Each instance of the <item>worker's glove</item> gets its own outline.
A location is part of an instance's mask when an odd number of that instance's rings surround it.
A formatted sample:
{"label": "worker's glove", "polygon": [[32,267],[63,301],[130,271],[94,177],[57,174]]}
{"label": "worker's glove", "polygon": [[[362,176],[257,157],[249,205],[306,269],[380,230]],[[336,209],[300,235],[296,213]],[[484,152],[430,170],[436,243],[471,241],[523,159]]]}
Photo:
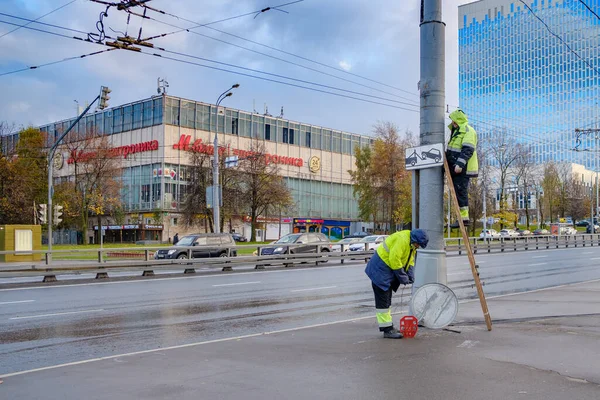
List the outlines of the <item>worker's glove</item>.
{"label": "worker's glove", "polygon": [[457,164],[454,168],[454,172],[457,174],[458,174],[462,173],[463,169],[459,166]]}

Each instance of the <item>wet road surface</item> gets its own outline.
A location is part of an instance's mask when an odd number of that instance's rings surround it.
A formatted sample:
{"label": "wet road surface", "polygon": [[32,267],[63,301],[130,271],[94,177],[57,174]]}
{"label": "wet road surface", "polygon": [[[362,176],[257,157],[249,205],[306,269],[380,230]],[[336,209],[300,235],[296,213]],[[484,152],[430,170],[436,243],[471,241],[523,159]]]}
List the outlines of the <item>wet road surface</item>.
{"label": "wet road surface", "polygon": [[[291,328],[371,315],[374,311],[371,287],[362,265],[330,265],[325,267],[236,273],[114,282],[75,283],[63,286],[0,289],[0,375],[13,372],[110,355]],[[487,296],[523,291],[600,278],[600,248],[575,248],[557,250],[481,255],[476,256]],[[467,257],[448,257],[448,284],[461,299],[476,297]],[[393,301],[393,311],[406,310],[410,291],[407,287],[402,303],[400,289]]]}

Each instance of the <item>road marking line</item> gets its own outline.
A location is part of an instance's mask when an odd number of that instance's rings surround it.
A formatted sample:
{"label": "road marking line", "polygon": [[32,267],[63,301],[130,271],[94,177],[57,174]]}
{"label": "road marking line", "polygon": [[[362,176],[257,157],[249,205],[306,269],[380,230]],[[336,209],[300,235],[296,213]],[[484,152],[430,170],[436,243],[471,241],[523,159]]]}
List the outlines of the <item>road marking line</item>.
{"label": "road marking line", "polygon": [[535,264],[529,264],[528,267],[539,266],[543,265],[547,265],[549,263],[537,263]]}
{"label": "road marking line", "polygon": [[237,283],[223,284],[211,285],[214,287],[219,287],[234,286],[241,285],[258,284],[262,282],[260,281],[256,281],[252,282],[245,282]]}
{"label": "road marking line", "polygon": [[593,253],[595,252],[584,252],[580,254],[584,255],[595,254]]}
{"label": "road marking line", "polygon": [[327,287],[309,288],[305,289],[301,289],[291,290],[291,292],[302,292],[307,291],[320,290],[336,288],[338,286],[325,286]]}
{"label": "road marking line", "polygon": [[30,303],[36,301],[34,300],[23,300],[21,301],[16,301],[0,302],[0,305],[14,304],[23,303]]}
{"label": "road marking line", "polygon": [[461,348],[472,348],[478,344],[479,342],[480,341],[465,340],[465,341],[456,347]]}
{"label": "road marking line", "polygon": [[600,257],[596,258],[592,258],[589,260],[600,260]]}
{"label": "road marking line", "polygon": [[[9,377],[50,370],[71,366],[86,364],[98,361],[114,359],[129,356],[161,352],[164,351],[210,344],[233,341],[266,335],[296,331],[319,327],[334,325],[342,323],[354,322],[369,319],[375,319],[371,316],[359,317],[349,319],[287,329],[261,333],[251,334],[240,336],[186,344],[140,351],[96,358],[38,368],[0,375],[0,378],[5,379]],[[600,279],[589,280],[589,281],[573,283],[521,292],[487,297],[488,300],[549,290],[569,286],[600,282]],[[467,300],[459,301],[460,304],[470,303],[480,300],[476,298]],[[395,312],[391,315],[397,315],[405,312]]]}
{"label": "road marking line", "polygon": [[542,255],[544,256],[536,256],[532,257],[532,259],[543,258],[547,258],[548,256],[546,255]]}
{"label": "road marking line", "polygon": [[99,312],[104,311],[104,309],[96,309],[92,310],[86,310],[70,312],[61,313],[57,313],[38,315],[28,316],[14,317],[8,319],[10,320],[18,320],[25,319],[40,318],[53,316],[57,316],[68,315],[84,313]]}

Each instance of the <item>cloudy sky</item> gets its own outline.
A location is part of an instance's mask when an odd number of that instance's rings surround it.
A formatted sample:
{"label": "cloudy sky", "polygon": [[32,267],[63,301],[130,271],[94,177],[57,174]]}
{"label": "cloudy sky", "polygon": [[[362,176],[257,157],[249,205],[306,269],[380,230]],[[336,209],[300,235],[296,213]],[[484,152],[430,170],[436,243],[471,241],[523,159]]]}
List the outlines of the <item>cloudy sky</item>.
{"label": "cloudy sky", "polygon": [[[234,82],[242,85],[224,105],[244,110],[263,112],[266,103],[271,114],[278,116],[283,105],[285,118],[351,132],[369,134],[377,121],[392,121],[402,128],[418,132],[419,119],[416,107],[398,103],[392,104],[412,111],[359,101],[295,87],[121,50],[8,75],[2,73],[102,50],[101,46],[25,29],[1,36],[15,27],[0,23],[0,120],[19,125],[39,125],[74,116],[76,112],[75,100],[82,104],[97,96],[101,84],[112,88],[110,105],[117,105],[156,95],[157,77],[166,78],[169,84],[168,94],[206,102],[215,102],[218,95]],[[325,0],[306,0],[283,8],[287,13],[274,10],[210,25],[217,29],[339,69],[335,70],[202,27],[195,29],[201,35],[183,32],[152,40],[155,45],[174,52],[216,61],[411,104],[418,104],[419,58],[419,0]],[[292,0],[153,0],[148,4],[157,9],[202,24],[281,4]],[[127,15],[112,8],[104,19],[106,35],[116,36],[113,30],[136,36],[141,26],[145,37],[191,27],[190,23],[171,16],[148,12],[149,16],[162,22],[132,17],[127,29]],[[446,23],[446,103],[457,105],[457,6],[469,0],[443,0],[443,18]],[[96,23],[103,6],[88,0],[76,0],[67,6],[39,21],[86,32],[97,32]],[[72,0],[1,0],[0,13],[35,19]],[[258,74],[179,55],[162,53],[166,56],[253,75]],[[84,35],[46,26],[33,24],[29,26],[72,36]],[[315,69],[310,70],[234,46],[244,47]],[[4,15],[0,15],[0,21],[26,23]],[[382,84],[359,78],[364,77],[386,84]],[[345,74],[341,69],[360,76]],[[309,84],[286,81],[303,86]]]}

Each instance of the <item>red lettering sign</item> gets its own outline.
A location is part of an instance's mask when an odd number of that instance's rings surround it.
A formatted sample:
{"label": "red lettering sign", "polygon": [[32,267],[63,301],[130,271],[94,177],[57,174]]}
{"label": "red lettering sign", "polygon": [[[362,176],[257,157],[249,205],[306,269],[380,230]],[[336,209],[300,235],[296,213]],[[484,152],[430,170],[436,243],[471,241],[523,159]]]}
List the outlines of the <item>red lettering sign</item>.
{"label": "red lettering sign", "polygon": [[[173,149],[201,153],[210,155],[214,154],[214,147],[211,145],[207,145],[202,142],[202,139],[196,139],[191,147],[189,145],[191,141],[191,135],[181,135],[178,142],[173,145]],[[274,155],[270,154],[265,154],[265,162],[268,164],[272,163],[300,167],[304,165],[303,159],[285,156]],[[251,151],[238,149],[226,147],[219,147],[219,155],[222,156],[229,152],[243,159],[246,158],[251,157],[256,154]]]}
{"label": "red lettering sign", "polygon": [[[116,147],[112,148],[108,151],[108,155],[114,157],[122,155],[125,159],[130,154],[141,153],[139,152],[155,151],[159,149],[159,144],[157,140],[153,140],[151,141],[123,146]],[[97,152],[82,152],[84,151],[76,152],[75,151],[69,156],[71,157],[67,160],[67,164],[72,164],[77,161],[78,162],[84,162],[88,160],[97,156]]]}

